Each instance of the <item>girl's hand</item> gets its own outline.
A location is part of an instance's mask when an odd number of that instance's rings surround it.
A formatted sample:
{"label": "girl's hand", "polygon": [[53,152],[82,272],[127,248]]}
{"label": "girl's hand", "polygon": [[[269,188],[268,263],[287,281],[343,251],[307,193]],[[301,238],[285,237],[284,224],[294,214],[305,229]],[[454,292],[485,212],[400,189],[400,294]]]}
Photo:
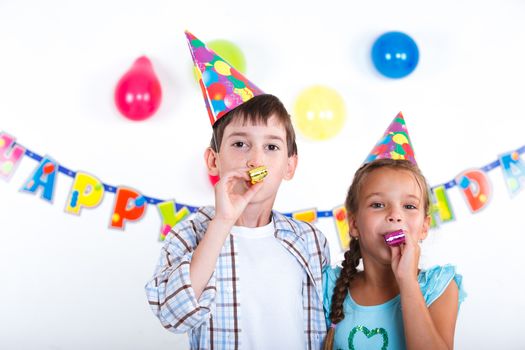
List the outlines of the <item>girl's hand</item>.
{"label": "girl's hand", "polygon": [[406,232],[405,233],[405,243],[395,247],[390,247],[391,251],[391,263],[393,272],[400,287],[405,283],[417,281],[419,257],[420,257],[420,249],[419,245],[414,237]]}
{"label": "girl's hand", "polygon": [[220,220],[233,226],[251,200],[263,185],[263,182],[257,183],[253,185],[250,183],[250,179],[247,168],[240,168],[228,172],[222,175],[220,179],[215,186],[215,208],[216,212],[215,219]]}

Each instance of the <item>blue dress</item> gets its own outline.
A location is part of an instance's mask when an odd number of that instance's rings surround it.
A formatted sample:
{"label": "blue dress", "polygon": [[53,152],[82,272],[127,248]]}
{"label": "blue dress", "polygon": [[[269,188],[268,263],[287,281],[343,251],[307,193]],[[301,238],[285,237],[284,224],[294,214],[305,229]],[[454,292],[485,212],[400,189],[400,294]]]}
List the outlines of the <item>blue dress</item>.
{"label": "blue dress", "polygon": [[[357,349],[406,349],[402,316],[400,295],[380,305],[368,306],[357,305],[348,292],[343,304],[345,317],[335,328],[334,349]],[[452,280],[457,284],[459,291],[459,305],[466,296],[462,284],[462,276],[456,273],[454,266],[449,265],[437,266],[419,272],[418,281],[427,307],[440,297]],[[327,267],[323,272],[323,289],[324,297],[323,304],[328,326],[331,322],[329,318],[333,291],[337,279],[341,271],[340,267],[333,268]]]}

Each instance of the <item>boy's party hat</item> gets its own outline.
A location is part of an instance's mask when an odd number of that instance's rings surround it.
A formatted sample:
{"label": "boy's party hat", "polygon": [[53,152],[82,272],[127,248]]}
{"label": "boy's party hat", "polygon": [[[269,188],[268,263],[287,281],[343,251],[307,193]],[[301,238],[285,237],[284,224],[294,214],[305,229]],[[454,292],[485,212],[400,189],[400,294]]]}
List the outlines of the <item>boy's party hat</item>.
{"label": "boy's party hat", "polygon": [[205,44],[188,31],[185,32],[195,67],[195,71],[203,94],[206,106],[212,126],[220,118],[233,109],[252,98],[259,95],[264,94],[264,92],[251,82],[211,49],[207,48]]}
{"label": "boy's party hat", "polygon": [[399,112],[387,129],[382,137],[372,150],[364,162],[364,163],[368,163],[376,159],[390,158],[393,159],[405,159],[417,165],[405,121],[401,112]]}

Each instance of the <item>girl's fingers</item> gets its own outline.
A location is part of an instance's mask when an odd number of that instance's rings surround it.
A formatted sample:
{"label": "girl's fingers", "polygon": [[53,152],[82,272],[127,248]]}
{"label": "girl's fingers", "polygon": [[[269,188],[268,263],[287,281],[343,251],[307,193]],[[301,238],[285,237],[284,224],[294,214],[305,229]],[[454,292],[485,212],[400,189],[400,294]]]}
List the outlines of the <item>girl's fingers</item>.
{"label": "girl's fingers", "polygon": [[415,242],[415,240],[413,236],[406,231],[405,232],[405,244],[413,245]]}
{"label": "girl's fingers", "polygon": [[392,263],[398,262],[400,259],[402,255],[400,246],[390,246],[391,254],[391,259]]}
{"label": "girl's fingers", "polygon": [[389,246],[391,250],[392,256],[396,256],[400,254],[400,248],[401,250],[400,246]]}

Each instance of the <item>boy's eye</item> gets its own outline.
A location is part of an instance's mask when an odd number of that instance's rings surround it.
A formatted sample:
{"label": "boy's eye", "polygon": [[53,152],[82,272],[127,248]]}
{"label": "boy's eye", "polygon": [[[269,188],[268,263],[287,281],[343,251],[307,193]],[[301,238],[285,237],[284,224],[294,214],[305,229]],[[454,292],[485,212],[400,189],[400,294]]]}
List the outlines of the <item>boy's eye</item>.
{"label": "boy's eye", "polygon": [[279,148],[277,145],[271,144],[267,146],[268,150],[272,151],[276,151],[280,149]]}
{"label": "boy's eye", "polygon": [[241,141],[236,141],[238,142],[234,142],[232,146],[239,148],[241,148],[245,146],[246,145],[245,143]]}
{"label": "boy's eye", "polygon": [[372,208],[383,208],[384,206],[384,204],[377,202],[373,203],[371,205]]}
{"label": "boy's eye", "polygon": [[408,209],[417,209],[417,208],[416,206],[411,204],[409,204],[405,205],[405,208]]}

